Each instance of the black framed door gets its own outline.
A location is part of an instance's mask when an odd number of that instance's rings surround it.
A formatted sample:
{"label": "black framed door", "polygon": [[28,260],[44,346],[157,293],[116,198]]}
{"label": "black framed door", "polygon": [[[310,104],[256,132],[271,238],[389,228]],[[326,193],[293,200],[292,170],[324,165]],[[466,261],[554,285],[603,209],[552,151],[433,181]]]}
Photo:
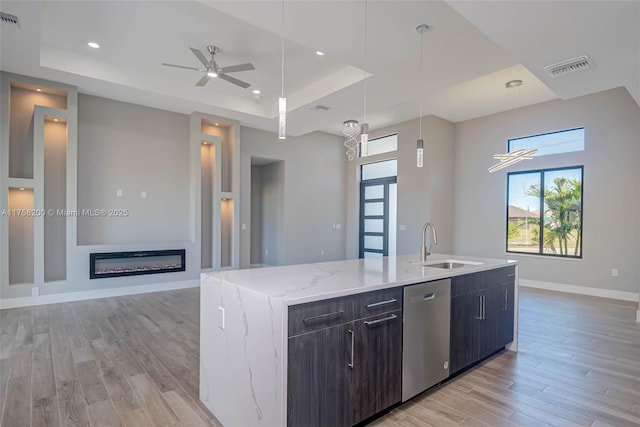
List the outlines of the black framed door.
{"label": "black framed door", "polygon": [[387,256],[389,249],[389,217],[390,185],[397,184],[397,176],[393,176],[360,181],[360,217],[359,258],[382,256]]}

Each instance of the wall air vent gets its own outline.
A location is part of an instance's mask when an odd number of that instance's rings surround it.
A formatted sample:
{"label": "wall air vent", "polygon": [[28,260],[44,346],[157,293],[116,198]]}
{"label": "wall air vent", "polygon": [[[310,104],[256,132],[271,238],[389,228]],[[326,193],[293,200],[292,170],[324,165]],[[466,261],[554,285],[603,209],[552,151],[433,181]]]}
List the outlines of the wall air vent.
{"label": "wall air vent", "polygon": [[556,77],[571,73],[578,71],[585,70],[594,66],[588,56],[584,55],[579,57],[560,62],[555,64],[549,65],[544,67],[544,70],[552,77]]}
{"label": "wall air vent", "polygon": [[0,21],[3,27],[9,27],[20,28],[20,22],[18,17],[14,15],[3,12],[0,12]]}

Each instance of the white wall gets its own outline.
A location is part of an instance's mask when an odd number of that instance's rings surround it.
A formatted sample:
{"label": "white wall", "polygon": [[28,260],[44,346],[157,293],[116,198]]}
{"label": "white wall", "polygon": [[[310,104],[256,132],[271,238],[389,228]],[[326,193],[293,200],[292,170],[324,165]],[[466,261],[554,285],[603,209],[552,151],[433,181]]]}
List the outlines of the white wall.
{"label": "white wall", "polygon": [[[359,254],[359,173],[361,164],[393,158],[398,158],[397,188],[398,192],[397,219],[397,254],[420,253],[422,225],[429,220],[436,226],[438,234],[438,246],[432,247],[432,252],[450,253],[452,249],[453,201],[453,142],[454,128],[452,123],[435,116],[428,116],[423,118],[422,128],[425,147],[424,168],[416,168],[416,143],[419,133],[419,121],[416,119],[370,132],[370,139],[398,132],[398,151],[354,160],[347,165],[347,224],[346,233],[348,258],[357,258]],[[407,226],[405,231],[398,230],[401,225]]]}
{"label": "white wall", "polygon": [[250,266],[251,182],[251,157],[284,161],[284,193],[282,223],[283,227],[283,264],[293,264],[344,259],[345,254],[344,237],[344,229],[333,229],[332,224],[345,224],[345,159],[341,137],[320,132],[316,132],[299,137],[289,137],[285,140],[279,140],[277,134],[245,127],[241,127],[241,185],[240,222],[246,226],[241,232],[241,268],[246,268]]}
{"label": "white wall", "polygon": [[[639,193],[638,164],[640,160],[640,109],[625,89],[619,88],[566,101],[556,100],[503,113],[458,123],[455,127],[454,250],[458,254],[502,258],[506,257],[520,260],[519,276],[523,279],[638,293],[639,272]],[[505,252],[505,226],[506,174],[510,171],[569,166],[584,165],[583,234],[583,260],[572,260],[549,257],[523,256]],[[486,169],[494,163],[492,154],[506,152],[506,139],[585,126],[585,151],[551,156],[541,156],[491,174]],[[611,277],[611,271],[614,267],[619,269],[619,277]]]}

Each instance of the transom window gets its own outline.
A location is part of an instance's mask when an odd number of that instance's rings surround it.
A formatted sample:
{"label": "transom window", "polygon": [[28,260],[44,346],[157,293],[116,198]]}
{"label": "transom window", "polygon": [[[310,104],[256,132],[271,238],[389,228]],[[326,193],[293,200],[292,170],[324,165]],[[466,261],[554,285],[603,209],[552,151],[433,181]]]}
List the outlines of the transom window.
{"label": "transom window", "polygon": [[584,151],[585,146],[584,141],[584,128],[576,128],[574,129],[564,130],[542,134],[511,139],[508,142],[508,152],[516,151],[520,149],[524,149],[528,151],[532,149],[537,149],[536,157],[548,155],[579,151]]}
{"label": "transom window", "polygon": [[360,153],[360,157],[366,157],[380,154],[390,152],[397,151],[397,147],[398,141],[397,133],[369,140],[367,144],[367,154]]}
{"label": "transom window", "polygon": [[549,169],[508,173],[507,178],[507,236],[506,247],[508,252],[579,258],[582,258],[582,232],[583,166]]}

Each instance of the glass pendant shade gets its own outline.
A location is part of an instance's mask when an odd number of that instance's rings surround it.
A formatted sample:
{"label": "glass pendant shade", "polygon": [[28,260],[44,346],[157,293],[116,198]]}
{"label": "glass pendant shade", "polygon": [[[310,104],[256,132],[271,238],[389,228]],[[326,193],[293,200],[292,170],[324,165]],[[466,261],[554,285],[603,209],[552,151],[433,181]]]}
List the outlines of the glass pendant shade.
{"label": "glass pendant shade", "polygon": [[417,167],[422,168],[423,166],[424,143],[423,139],[418,139],[417,142]]}
{"label": "glass pendant shade", "polygon": [[279,139],[286,139],[286,97],[280,97],[279,100]]}
{"label": "glass pendant shade", "polygon": [[367,156],[368,154],[368,123],[362,123],[361,125],[360,136],[360,149],[361,157],[363,156]]}

